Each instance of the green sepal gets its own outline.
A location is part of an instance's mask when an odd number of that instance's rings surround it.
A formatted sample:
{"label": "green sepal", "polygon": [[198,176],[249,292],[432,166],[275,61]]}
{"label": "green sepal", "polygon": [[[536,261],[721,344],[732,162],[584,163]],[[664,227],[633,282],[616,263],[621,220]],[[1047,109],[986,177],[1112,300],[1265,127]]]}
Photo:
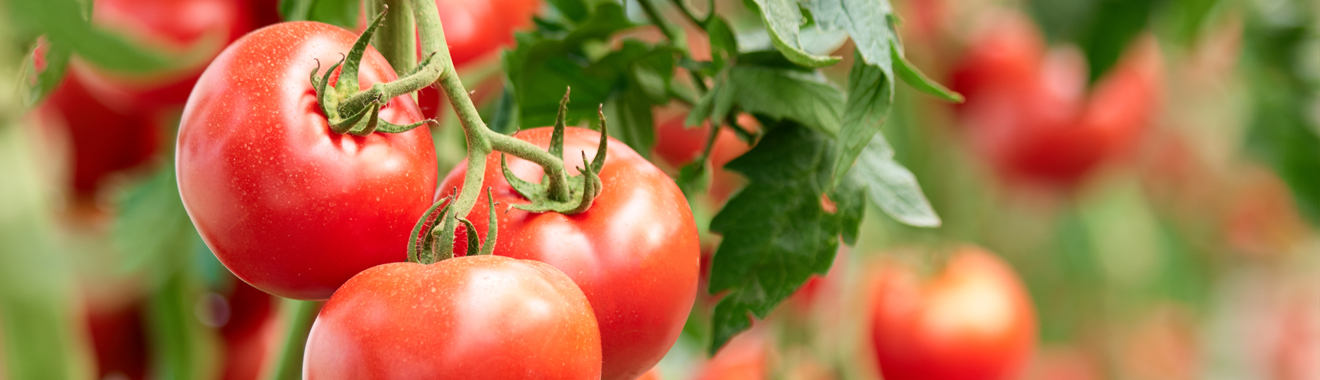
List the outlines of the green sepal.
{"label": "green sepal", "polygon": [[466,218],[458,218],[458,221],[462,223],[466,231],[467,241],[466,256],[473,256],[479,254],[480,250],[480,245],[481,243],[477,234],[474,224]]}
{"label": "green sepal", "polygon": [[419,219],[411,233],[408,251],[408,262],[421,263],[419,255],[427,246],[428,242],[432,240],[433,236],[430,232],[436,218],[431,218],[431,215],[435,213],[437,209],[448,204],[452,197],[445,197],[433,204]]}
{"label": "green sepal", "polygon": [[499,202],[495,202],[493,196],[491,188],[487,187],[487,194],[489,206],[489,219],[486,240],[478,254],[481,255],[492,255],[497,239],[498,230],[497,225],[498,221],[495,206]]}
{"label": "green sepal", "polygon": [[381,13],[374,18],[372,22],[364,32],[360,35],[351,48],[347,56],[346,63],[343,68],[339,80],[333,89],[340,95],[346,97],[359,90],[358,73],[363,56],[374,34],[384,19],[384,17],[388,10],[388,7],[383,7]]}
{"label": "green sepal", "polygon": [[564,132],[566,128],[566,123],[567,105],[569,101],[569,96],[571,92],[571,87],[568,87],[559,105],[558,115],[557,116],[548,150],[551,155],[562,160],[563,156],[563,148]]}
{"label": "green sepal", "polygon": [[[514,205],[513,207],[529,212],[540,213],[553,211],[568,215],[586,212],[604,187],[598,175],[602,169],[607,155],[608,139],[608,126],[605,119],[602,106],[598,110],[601,122],[601,137],[594,160],[588,160],[585,151],[581,151],[583,166],[578,168],[581,175],[569,177],[568,182],[570,198],[566,200],[557,200],[550,198],[547,186],[548,181],[543,176],[542,183],[532,183],[519,178],[507,167],[507,159],[502,155],[501,164],[506,180],[519,194],[528,199],[530,203]],[[562,152],[563,127],[556,127],[556,132],[552,139],[552,150],[557,140]],[[563,105],[568,100],[566,95]]]}

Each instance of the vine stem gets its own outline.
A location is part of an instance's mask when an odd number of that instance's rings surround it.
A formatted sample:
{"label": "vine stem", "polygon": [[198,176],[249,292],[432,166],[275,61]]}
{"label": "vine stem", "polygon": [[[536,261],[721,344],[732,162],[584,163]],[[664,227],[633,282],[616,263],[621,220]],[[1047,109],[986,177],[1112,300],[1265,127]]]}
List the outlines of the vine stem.
{"label": "vine stem", "polygon": [[[468,165],[463,186],[453,204],[449,219],[467,215],[475,205],[482,186],[487,156],[494,151],[500,151],[535,163],[543,167],[550,182],[548,188],[551,197],[560,200],[568,200],[569,190],[567,173],[561,157],[556,157],[530,143],[491,131],[482,120],[464,85],[456,74],[451,56],[448,49],[436,4],[433,0],[410,0],[415,20],[422,42],[422,51],[427,54],[436,53],[444,70],[439,78],[438,83],[453,107],[464,130],[468,153]],[[451,227],[459,224],[450,222]]]}
{"label": "vine stem", "polygon": [[284,299],[281,308],[285,314],[285,335],[274,366],[266,378],[272,380],[301,380],[303,355],[307,339],[314,321],[321,307],[320,302]]}
{"label": "vine stem", "polygon": [[[638,0],[638,2],[647,16],[651,23],[657,26],[665,37],[681,49],[685,56],[691,57],[686,41],[678,39],[677,33],[670,24],[661,17],[653,1],[654,0]],[[688,71],[694,85],[702,95],[709,90],[704,77],[697,73],[692,71]],[[704,30],[705,24],[698,24]],[[711,14],[713,15],[714,10],[712,5]]]}

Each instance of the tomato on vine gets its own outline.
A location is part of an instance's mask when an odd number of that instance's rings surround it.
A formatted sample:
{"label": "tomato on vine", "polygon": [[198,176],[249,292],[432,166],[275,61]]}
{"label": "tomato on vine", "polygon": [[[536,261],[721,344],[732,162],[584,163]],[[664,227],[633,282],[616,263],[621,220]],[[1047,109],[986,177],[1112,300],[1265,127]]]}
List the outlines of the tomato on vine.
{"label": "tomato on vine", "polygon": [[86,85],[88,89],[96,98],[121,111],[151,111],[161,107],[181,105],[186,101],[193,86],[211,58],[216,56],[228,44],[254,28],[254,21],[245,1],[225,0],[95,0],[92,18],[94,23],[123,33],[142,44],[164,51],[196,53],[200,55],[187,57],[182,66],[161,72],[146,74],[133,74],[110,72],[80,61],[73,62],[71,73]]}
{"label": "tomato on vine", "polygon": [[[243,37],[220,54],[201,77],[183,113],[176,156],[179,191],[190,218],[217,258],[239,278],[268,293],[295,299],[325,299],[353,275],[374,265],[405,260],[409,229],[430,204],[437,173],[434,149],[429,132],[423,129],[373,133],[376,128],[423,123],[422,115],[410,97],[363,93],[384,103],[354,103],[352,99],[334,100],[347,106],[358,104],[360,110],[345,117],[327,102],[353,90],[330,86],[364,88],[397,78],[389,63],[373,49],[350,53],[356,36],[338,27],[312,22],[286,22],[265,28]],[[344,52],[361,59],[360,66],[353,58],[337,65]],[[335,67],[355,72],[353,77],[339,77]]]}
{"label": "tomato on vine", "polygon": [[47,127],[58,129],[67,136],[70,148],[71,179],[69,184],[75,199],[93,200],[97,192],[113,174],[141,167],[150,162],[160,149],[162,131],[158,130],[156,121],[139,113],[125,113],[114,110],[94,98],[77,78],[71,77],[65,79],[42,105],[39,111]]}
{"label": "tomato on vine", "polygon": [[527,378],[550,379],[599,379],[601,374],[601,337],[592,309],[582,291],[562,272],[541,262],[486,255],[446,259],[433,264],[395,263],[373,267],[352,278],[324,305],[311,330],[304,359],[304,380],[347,379],[506,379]]}
{"label": "tomato on vine", "polygon": [[[563,271],[577,283],[590,301],[600,325],[604,359],[603,379],[633,379],[654,366],[677,340],[696,295],[699,251],[697,230],[686,199],[671,179],[620,141],[609,139],[605,160],[598,176],[604,188],[585,211],[571,216],[556,212],[532,213],[515,208],[497,213],[499,238],[493,250],[496,255],[546,262]],[[501,171],[501,155],[488,155],[483,178],[484,186],[492,188],[494,200],[506,206],[528,203]],[[583,162],[573,157],[598,155],[599,132],[580,128],[567,128],[562,138],[566,163]],[[508,157],[508,167],[512,174],[525,179],[542,178],[543,168],[528,161]],[[453,189],[461,187],[469,165],[466,161],[451,171],[441,184],[437,199],[453,194]],[[524,129],[513,137],[540,147],[550,146],[553,128]],[[477,206],[468,216],[479,232],[486,229],[489,211]],[[465,232],[459,231],[455,252],[465,252]],[[476,201],[483,205],[488,199],[484,191]]]}
{"label": "tomato on vine", "polygon": [[873,307],[870,314],[871,342],[880,371],[887,380],[941,380],[945,379],[976,380],[1013,379],[1023,368],[1035,347],[1037,323],[1031,300],[1016,273],[1000,259],[978,248],[964,248],[951,257],[942,272],[928,282],[921,282],[910,267],[884,266],[876,275],[877,285],[872,297]]}

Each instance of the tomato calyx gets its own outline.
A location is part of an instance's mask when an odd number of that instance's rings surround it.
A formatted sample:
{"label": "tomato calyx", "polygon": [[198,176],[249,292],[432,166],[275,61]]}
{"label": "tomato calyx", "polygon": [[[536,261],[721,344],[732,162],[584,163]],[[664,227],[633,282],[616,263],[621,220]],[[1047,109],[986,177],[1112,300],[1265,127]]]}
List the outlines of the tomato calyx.
{"label": "tomato calyx", "polygon": [[425,212],[412,231],[408,248],[408,262],[430,264],[453,258],[453,250],[456,231],[452,223],[459,223],[467,230],[467,252],[464,256],[493,255],[497,234],[497,214],[494,206],[498,204],[491,194],[492,190],[488,186],[487,191],[490,210],[485,244],[480,243],[474,224],[468,219],[461,217],[449,217],[453,210],[453,195],[442,198]]}
{"label": "tomato calyx", "polygon": [[[603,184],[599,176],[605,162],[608,140],[607,125],[602,106],[597,110],[601,121],[600,140],[594,159],[588,160],[585,151],[580,151],[584,167],[577,168],[582,175],[569,177],[564,186],[556,186],[560,182],[551,181],[544,175],[540,183],[533,183],[517,177],[510,169],[505,155],[501,154],[501,164],[504,177],[515,191],[531,202],[511,206],[534,214],[552,211],[568,215],[581,213],[590,208],[594,200],[602,192]],[[567,106],[569,99],[569,91],[561,101],[548,152],[549,154],[562,160]]]}
{"label": "tomato calyx", "polygon": [[[435,53],[430,54],[409,74],[392,82],[374,84],[369,89],[359,91],[358,72],[369,42],[383,20],[389,7],[385,7],[356,41],[346,56],[334,64],[318,78],[317,74],[322,69],[319,60],[310,75],[310,80],[315,91],[318,104],[325,114],[330,127],[335,133],[365,136],[375,132],[390,133],[402,133],[427,124],[438,124],[433,118],[406,125],[395,124],[379,117],[380,108],[390,99],[420,90],[434,83],[446,72],[440,62],[434,59]],[[337,82],[331,87],[330,81],[338,68],[339,74]]]}

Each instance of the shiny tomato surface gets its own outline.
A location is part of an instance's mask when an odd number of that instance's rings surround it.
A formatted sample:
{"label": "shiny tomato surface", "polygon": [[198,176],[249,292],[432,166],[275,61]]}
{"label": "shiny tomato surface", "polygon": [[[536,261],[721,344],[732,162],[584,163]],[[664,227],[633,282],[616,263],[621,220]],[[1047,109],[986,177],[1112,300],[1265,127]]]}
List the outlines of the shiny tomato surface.
{"label": "shiny tomato surface", "polygon": [[544,263],[497,256],[459,257],[429,265],[413,263],[395,263],[372,267],[350,280],[325,304],[311,330],[304,359],[304,380],[349,379],[558,379],[589,380],[600,379],[601,351],[599,331],[590,304],[579,288],[563,273]]}
{"label": "shiny tomato surface", "polygon": [[[408,235],[416,221],[430,205],[437,173],[434,149],[428,129],[421,128],[398,134],[375,133],[363,137],[333,133],[317,103],[308,74],[321,62],[323,71],[348,51],[356,36],[338,27],[312,22],[281,23],[247,35],[226,49],[203,74],[183,114],[176,153],[178,181],[183,202],[200,235],[223,264],[245,282],[274,295],[299,299],[325,299],[354,274],[375,265],[405,260]],[[396,78],[388,63],[373,49],[367,49],[360,72],[361,88]],[[415,123],[423,118],[410,96],[392,98],[381,110],[381,117],[399,124]]]}
{"label": "shiny tomato surface", "polygon": [[[588,211],[572,216],[552,212],[533,214],[516,209],[498,212],[498,238],[494,254],[545,262],[563,271],[578,284],[591,302],[600,325],[604,359],[604,379],[633,379],[653,367],[677,340],[693,303],[698,279],[699,241],[693,217],[684,195],[669,177],[621,142],[611,139],[601,175],[603,190]],[[567,127],[564,142],[565,163],[570,167],[582,167],[581,151],[594,158],[600,136],[597,131]],[[526,200],[509,186],[502,173],[499,154],[489,155],[483,185],[491,188],[501,211]],[[484,241],[489,217],[485,191],[468,217]],[[530,162],[509,157],[509,168],[521,178],[534,181],[542,177],[542,168]],[[521,131],[515,137],[541,147],[548,146],[553,128],[538,128]],[[442,182],[440,197],[461,187],[467,164],[462,162]],[[460,232],[456,252],[466,252],[466,232]]]}
{"label": "shiny tomato surface", "polygon": [[870,317],[871,341],[880,371],[886,380],[1014,380],[1030,358],[1035,347],[1037,323],[1032,303],[1016,273],[1002,260],[978,248],[965,248],[950,258],[944,270],[928,282],[919,281],[912,269],[896,266],[884,267],[878,275],[878,286],[873,297],[873,309]]}

